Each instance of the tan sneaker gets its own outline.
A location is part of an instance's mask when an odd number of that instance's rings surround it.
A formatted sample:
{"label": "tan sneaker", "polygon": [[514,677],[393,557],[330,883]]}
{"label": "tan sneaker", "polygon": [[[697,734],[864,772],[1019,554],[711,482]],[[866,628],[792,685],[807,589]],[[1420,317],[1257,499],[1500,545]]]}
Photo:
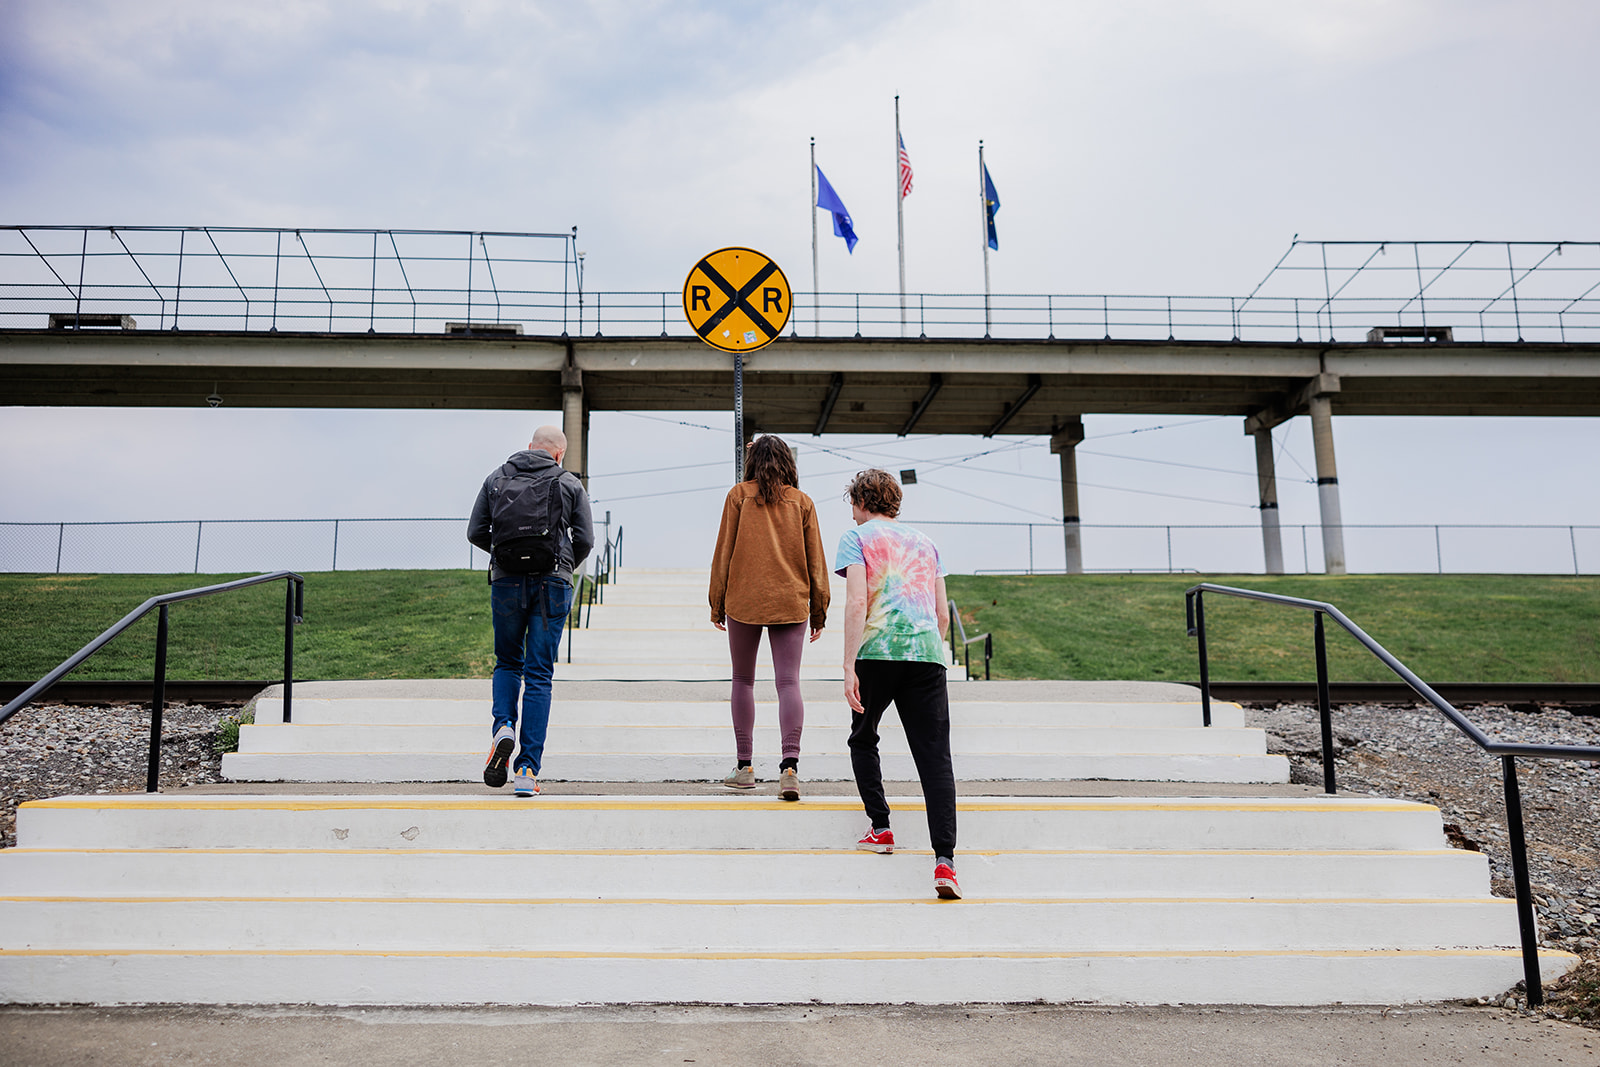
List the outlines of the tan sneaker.
{"label": "tan sneaker", "polygon": [[756,783],[753,765],[735,766],[735,770],[722,781],[726,787],[738,789],[753,789]]}
{"label": "tan sneaker", "polygon": [[785,768],[780,777],[780,797],[786,801],[796,801],[800,798],[799,780],[795,768]]}

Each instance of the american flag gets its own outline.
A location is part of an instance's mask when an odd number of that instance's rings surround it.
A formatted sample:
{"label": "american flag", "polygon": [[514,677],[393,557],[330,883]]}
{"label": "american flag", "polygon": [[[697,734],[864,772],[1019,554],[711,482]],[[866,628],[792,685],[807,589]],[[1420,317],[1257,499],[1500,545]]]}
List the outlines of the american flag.
{"label": "american flag", "polygon": [[897,137],[899,145],[899,177],[900,195],[903,200],[912,191],[912,170],[907,152],[902,137]]}

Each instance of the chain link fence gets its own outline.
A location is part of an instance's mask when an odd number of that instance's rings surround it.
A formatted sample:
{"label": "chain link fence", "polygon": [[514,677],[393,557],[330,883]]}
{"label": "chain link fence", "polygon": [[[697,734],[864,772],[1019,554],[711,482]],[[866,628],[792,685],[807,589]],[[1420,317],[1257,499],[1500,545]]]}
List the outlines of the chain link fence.
{"label": "chain link fence", "polygon": [[[208,520],[121,522],[0,523],[0,573],[238,573],[274,569],[308,571],[484,568],[488,557],[465,542],[466,518],[358,518],[305,520]],[[1371,573],[1600,573],[1600,525],[1393,524],[1344,526],[1346,553],[1352,571]],[[1079,527],[1087,570],[1127,573],[1260,573],[1263,563],[1260,525],[1132,525],[1086,524]],[[925,529],[938,543],[946,566],[954,573],[1060,573],[1064,566],[1064,539],[1061,524],[908,520],[908,524]],[[1281,526],[1285,568],[1292,573],[1322,572],[1320,526],[1306,524]]]}
{"label": "chain link fence", "polygon": [[320,519],[316,520],[205,520],[126,522],[0,523],[0,571],[35,573],[233,573],[271,569],[290,569],[299,571],[480,568],[487,565],[486,554],[465,543],[466,518]]}
{"label": "chain link fence", "polygon": [[[1523,573],[1600,574],[1600,525],[1385,524],[1343,526],[1345,549],[1350,571],[1362,573]],[[1260,524],[1214,525],[1183,524],[1141,525],[1085,524],[1079,526],[1085,569],[1090,572],[1135,573],[1261,573],[1264,567]],[[943,521],[920,522],[909,517],[907,523],[924,530],[938,542],[945,565],[953,573],[1062,573],[1066,557],[1062,524]],[[1280,527],[1285,569],[1292,573],[1323,573],[1321,526],[1299,523]]]}

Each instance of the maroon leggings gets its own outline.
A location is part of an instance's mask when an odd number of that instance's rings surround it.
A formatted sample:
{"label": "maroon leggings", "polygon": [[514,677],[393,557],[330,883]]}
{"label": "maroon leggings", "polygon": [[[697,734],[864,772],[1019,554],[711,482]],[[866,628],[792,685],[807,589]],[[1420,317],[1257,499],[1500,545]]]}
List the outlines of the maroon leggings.
{"label": "maroon leggings", "polygon": [[767,630],[774,665],[782,740],[782,757],[784,762],[798,759],[804,716],[804,709],[799,680],[799,669],[808,628],[807,622],[766,626],[743,623],[728,617],[726,621],[732,664],[731,702],[737,761],[742,766],[751,764],[753,757],[753,732],[755,721],[754,683],[757,656],[763,627]]}

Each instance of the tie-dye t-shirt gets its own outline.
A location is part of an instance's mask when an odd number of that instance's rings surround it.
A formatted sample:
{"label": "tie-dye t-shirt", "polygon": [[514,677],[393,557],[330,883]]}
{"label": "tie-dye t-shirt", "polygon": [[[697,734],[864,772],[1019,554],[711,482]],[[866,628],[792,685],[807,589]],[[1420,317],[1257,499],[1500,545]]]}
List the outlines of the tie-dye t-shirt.
{"label": "tie-dye t-shirt", "polygon": [[857,654],[857,659],[934,662],[946,662],[936,611],[937,579],[945,574],[934,541],[915,529],[893,522],[873,520],[846,531],[840,539],[834,569],[841,577],[852,564],[864,565],[868,599],[863,641]]}

